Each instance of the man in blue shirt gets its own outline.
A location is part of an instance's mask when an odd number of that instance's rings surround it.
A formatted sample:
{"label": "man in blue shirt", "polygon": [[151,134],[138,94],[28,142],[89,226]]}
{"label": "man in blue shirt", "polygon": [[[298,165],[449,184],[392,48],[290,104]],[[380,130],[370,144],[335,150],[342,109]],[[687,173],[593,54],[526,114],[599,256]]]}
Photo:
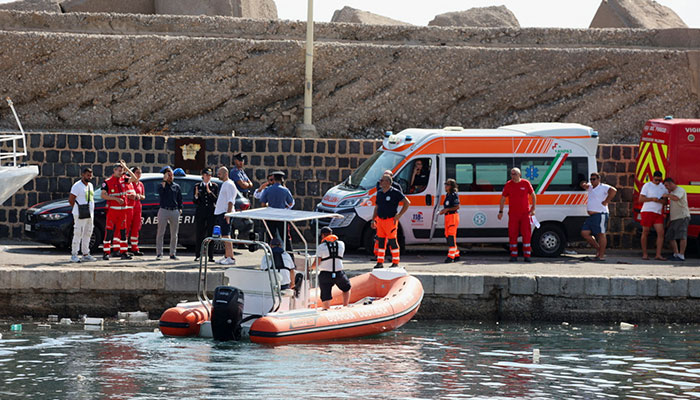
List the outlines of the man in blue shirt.
{"label": "man in blue shirt", "polygon": [[235,184],[237,189],[244,195],[242,196],[248,197],[248,192],[253,186],[252,182],[248,177],[244,170],[244,167],[247,160],[247,156],[243,153],[239,153],[233,156],[234,167],[230,171],[229,177]]}
{"label": "man in blue shirt", "polygon": [[[274,183],[266,188],[263,192],[260,198],[263,207],[267,207],[281,209],[291,209],[294,205],[294,201],[290,191],[282,184],[285,174],[279,170],[272,173]],[[267,221],[267,224],[273,237],[286,237],[285,242],[285,251],[293,251],[290,232],[288,225],[286,234],[284,234],[284,223],[279,221]]]}
{"label": "man in blue shirt", "polygon": [[158,213],[158,224],[156,242],[156,260],[162,260],[163,244],[166,226],[170,223],[170,240],[169,249],[170,259],[177,260],[176,254],[176,250],[178,239],[179,223],[179,219],[183,209],[182,193],[179,185],[174,182],[174,176],[173,171],[169,166],[162,169],[165,178],[157,188],[160,201],[160,207]]}

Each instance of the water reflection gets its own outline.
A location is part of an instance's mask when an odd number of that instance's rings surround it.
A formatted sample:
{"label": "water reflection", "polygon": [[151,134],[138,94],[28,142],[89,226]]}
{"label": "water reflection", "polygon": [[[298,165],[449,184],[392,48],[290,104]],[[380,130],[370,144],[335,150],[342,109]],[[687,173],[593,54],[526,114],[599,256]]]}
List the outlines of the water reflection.
{"label": "water reflection", "polygon": [[[627,332],[608,326],[529,325],[434,322],[411,322],[401,329],[378,337],[348,341],[271,347],[247,343],[216,343],[208,340],[166,338],[155,332],[136,332],[116,328],[93,332],[59,329],[39,330],[26,323],[23,332],[7,332],[8,325],[0,325],[4,338],[0,340],[0,398],[118,399],[137,398],[222,398],[280,399],[313,397],[422,399],[435,398],[530,398],[547,399],[576,398],[700,398],[700,332],[698,325],[644,326]],[[539,361],[532,356],[535,349],[540,351]]]}

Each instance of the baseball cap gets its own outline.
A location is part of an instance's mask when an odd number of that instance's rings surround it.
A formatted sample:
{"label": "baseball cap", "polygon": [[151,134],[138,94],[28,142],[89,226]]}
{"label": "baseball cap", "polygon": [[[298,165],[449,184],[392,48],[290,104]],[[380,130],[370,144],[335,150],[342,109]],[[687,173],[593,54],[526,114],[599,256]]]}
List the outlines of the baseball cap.
{"label": "baseball cap", "polygon": [[281,240],[277,238],[273,238],[270,242],[270,246],[281,246]]}

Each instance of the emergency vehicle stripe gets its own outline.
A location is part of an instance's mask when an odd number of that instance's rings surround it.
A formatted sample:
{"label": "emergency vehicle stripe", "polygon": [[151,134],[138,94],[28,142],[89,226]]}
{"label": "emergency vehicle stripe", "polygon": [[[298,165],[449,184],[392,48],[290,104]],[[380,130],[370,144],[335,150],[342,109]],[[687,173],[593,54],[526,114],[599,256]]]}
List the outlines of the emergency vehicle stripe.
{"label": "emergency vehicle stripe", "polygon": [[560,169],[564,162],[568,158],[568,153],[559,153],[553,161],[544,175],[543,179],[540,183],[535,191],[537,195],[544,193],[547,189]]}
{"label": "emergency vehicle stripe", "polygon": [[638,192],[641,188],[640,185],[647,182],[655,171],[661,171],[665,176],[665,161],[668,155],[668,145],[649,142],[641,142],[639,149],[639,153],[635,175],[634,189]]}
{"label": "emergency vehicle stripe", "polygon": [[700,194],[700,186],[696,185],[677,185],[682,188],[689,194]]}

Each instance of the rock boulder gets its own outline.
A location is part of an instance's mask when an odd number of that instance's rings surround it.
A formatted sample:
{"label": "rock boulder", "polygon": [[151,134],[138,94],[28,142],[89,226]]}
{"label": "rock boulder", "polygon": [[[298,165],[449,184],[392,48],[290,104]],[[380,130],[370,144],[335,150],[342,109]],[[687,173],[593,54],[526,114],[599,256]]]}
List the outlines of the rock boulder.
{"label": "rock boulder", "polygon": [[155,14],[154,0],[121,0],[117,1],[111,0],[65,0],[60,3],[63,12],[86,12],[90,13],[101,12],[117,13],[138,14]]}
{"label": "rock boulder", "polygon": [[211,0],[207,1],[177,0],[155,0],[155,14],[187,15],[226,16],[259,19],[277,19],[277,10],[274,0]]}
{"label": "rock boulder", "polygon": [[596,13],[590,25],[590,28],[637,28],[656,29],[679,28],[687,28],[687,26],[677,14],[671,9],[652,0],[603,0]]}
{"label": "rock boulder", "polygon": [[42,11],[58,13],[62,12],[58,2],[58,0],[20,0],[4,4],[0,4],[0,10],[34,11]]}
{"label": "rock boulder", "polygon": [[331,22],[335,22],[358,23],[372,25],[410,25],[410,24],[365,11],[346,6],[341,9],[334,12]]}
{"label": "rock boulder", "polygon": [[455,26],[478,27],[512,27],[519,28],[520,24],[515,15],[505,6],[491,6],[489,7],[474,8],[464,11],[450,12],[437,15],[433,20],[428,23],[429,26]]}

